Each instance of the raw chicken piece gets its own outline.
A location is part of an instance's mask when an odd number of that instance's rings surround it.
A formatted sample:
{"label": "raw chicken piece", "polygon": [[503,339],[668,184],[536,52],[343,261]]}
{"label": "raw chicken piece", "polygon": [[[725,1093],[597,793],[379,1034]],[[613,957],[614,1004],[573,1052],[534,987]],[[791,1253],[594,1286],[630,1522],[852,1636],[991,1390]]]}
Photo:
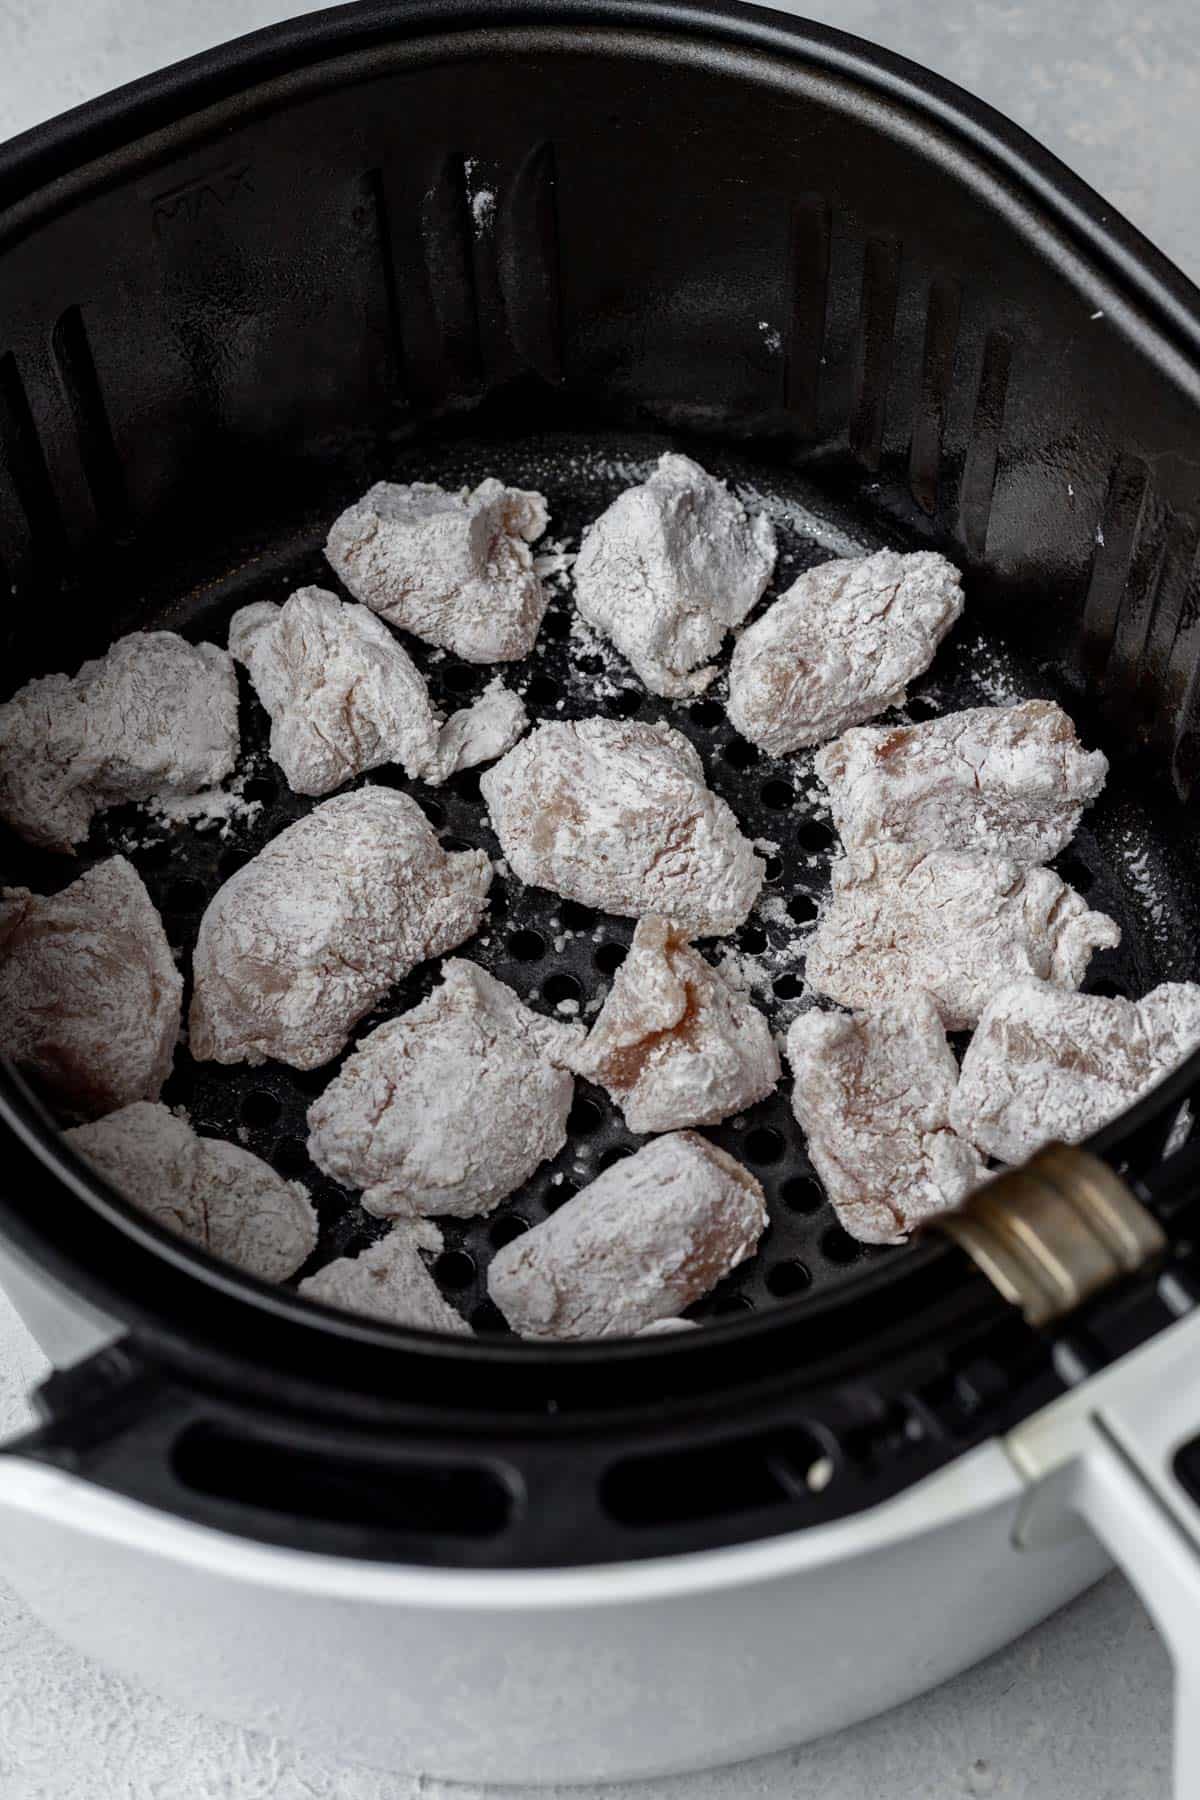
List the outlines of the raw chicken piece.
{"label": "raw chicken piece", "polygon": [[905,842],[923,849],[974,849],[1006,855],[1023,862],[1043,862],[1057,855],[1073,837],[1085,807],[1101,793],[1109,765],[1101,752],[1083,752],[1069,716],[1053,702],[1034,700],[1017,705],[966,709],[926,723],[894,728],[863,727],[850,730],[817,754],[814,768],[830,792],[833,821],[848,852],[882,841]]}
{"label": "raw chicken piece", "polygon": [[585,533],[574,567],[575,598],[581,615],[614,643],[652,693],[677,698],[703,691],[716,673],[715,666],[699,667],[717,654],[728,629],[741,623],[765,590],[775,563],[775,534],[766,516],[748,517],[740,500],[689,457],[666,453],[646,481],[623,492]]}
{"label": "raw chicken piece", "polygon": [[82,1125],[64,1134],[68,1142],[134,1205],[147,1212],[156,1222],[265,1281],[283,1281],[304,1263],[317,1244],[317,1219],[309,1194],[301,1183],[285,1181],[266,1163],[246,1149],[219,1139],[198,1136],[187,1122],[162,1105],[138,1102],[91,1124]]}
{"label": "raw chicken piece", "polygon": [[356,1022],[419,962],[457,946],[477,931],[491,878],[490,861],[480,849],[447,855],[415,801],[390,789],[367,787],[326,801],[282,832],[220,888],[201,920],[194,956],[194,991],[190,1016],[190,1047],[196,1060],[258,1063],[271,1056],[302,1070],[317,1067],[339,1053]]}
{"label": "raw chicken piece", "polygon": [[987,1172],[974,1150],[950,1129],[950,1107],[959,1071],[932,1000],[918,993],[878,1012],[852,1016],[812,1010],[801,1014],[788,1030],[787,1053],[795,1078],[793,1109],[806,1137],[810,1158],[843,1227],[860,1242],[900,1243],[915,1225],[960,1203]]}
{"label": "raw chicken piece", "polygon": [[961,615],[963,604],[959,573],[944,557],[928,551],[902,555],[885,549],[862,559],[835,559],[803,574],[771,608],[742,634],[731,660],[728,715],[737,730],[774,756],[820,742],[905,700],[907,683],[927,669],[942,639]]}
{"label": "raw chicken piece", "polygon": [[521,659],[531,651],[548,603],[528,546],[544,532],[549,517],[543,497],[488,478],[472,492],[451,493],[433,484],[377,484],[334,522],[326,547],[327,558],[352,595],[393,624],[474,664]]}
{"label": "raw chicken piece", "polygon": [[660,1319],[681,1313],[754,1252],[768,1220],[761,1185],[733,1158],[691,1131],[655,1138],[633,1156],[612,1165],[550,1217],[497,1252],[487,1273],[490,1295],[518,1335],[535,1338],[577,1338],[635,1334]]}
{"label": "raw chicken piece", "polygon": [[732,932],[749,914],[761,887],[765,866],[741,833],[728,805],[708,789],[699,755],[687,739],[666,725],[593,718],[575,722],[546,721],[483,775],[480,785],[506,858],[521,880],[610,913],[636,917],[652,913],[666,917],[691,937]]}
{"label": "raw chicken piece", "polygon": [[470,1328],[460,1314],[445,1301],[419,1252],[438,1253],[444,1244],[441,1233],[431,1221],[411,1219],[398,1222],[385,1237],[353,1258],[343,1256],[299,1284],[300,1295],[342,1311],[361,1314],[397,1325],[449,1334],[470,1335]]}
{"label": "raw chicken piece", "polygon": [[1192,983],[1163,983],[1139,1002],[1062,991],[1044,981],[1022,980],[996,994],[985,1009],[964,1060],[950,1115],[955,1129],[989,1155],[1010,1163],[1020,1162],[1050,1140],[1076,1143],[1100,1128],[1156,1086],[1200,1044],[1200,986]]}
{"label": "raw chicken piece", "polygon": [[23,888],[0,890],[0,1044],[60,1113],[73,1118],[94,1118],[134,1101],[157,1099],[170,1071],[180,1027],[183,984],[157,912],[139,875],[127,860],[119,856],[99,864],[57,895],[39,898]]}
{"label": "raw chicken piece", "polygon": [[283,606],[261,601],[238,611],[230,624],[229,645],[232,655],[246,666],[259,698],[272,720],[270,749],[294,792],[322,796],[365,771],[387,763],[399,763],[408,775],[436,785],[461,769],[502,754],[515,743],[529,723],[521,700],[496,680],[473,707],[457,714],[443,727],[429,697],[425,679],[390,629],[364,606],[345,602],[315,586],[294,592]]}
{"label": "raw chicken piece", "polygon": [[583,1036],[583,1027],[545,1018],[523,1005],[513,990],[470,961],[452,958],[443,965],[443,983],[422,1003],[368,1034],[309,1112],[309,1153],[320,1168],[348,1186],[363,1190],[362,1205],[378,1215],[417,1214],[470,1217],[488,1212],[562,1147],[575,1085],[568,1065]]}
{"label": "raw chicken piece", "polygon": [[612,988],[583,1048],[571,1059],[575,1072],[604,1087],[621,1107],[627,1127],[636,1134],[670,1131],[688,1126],[713,1125],[767,1096],[777,1084],[782,1069],[769,1024],[745,993],[732,987],[664,918],[648,917],[638,923],[630,952],[616,974]]}
{"label": "raw chicken piece", "polygon": [[30,682],[0,708],[0,816],[27,840],[45,848],[67,851],[87,836],[94,813],[108,806],[160,796],[190,795],[219,783],[233,768],[239,749],[236,676],[229,654],[209,643],[191,644],[172,632],[145,632],[120,638],[101,659],[84,664],[73,679],[59,673]]}
{"label": "raw chicken piece", "polygon": [[1028,974],[1049,980],[1062,989],[1080,986],[1094,950],[1118,945],[1121,930],[1107,915],[1089,910],[1083,898],[1050,870],[968,851],[923,851],[907,845],[883,845],[833,864],[831,899],[807,945],[806,977],[811,988],[849,1007],[876,1010],[924,990],[932,996],[948,1030],[974,1026],[988,1000],[1001,988]]}

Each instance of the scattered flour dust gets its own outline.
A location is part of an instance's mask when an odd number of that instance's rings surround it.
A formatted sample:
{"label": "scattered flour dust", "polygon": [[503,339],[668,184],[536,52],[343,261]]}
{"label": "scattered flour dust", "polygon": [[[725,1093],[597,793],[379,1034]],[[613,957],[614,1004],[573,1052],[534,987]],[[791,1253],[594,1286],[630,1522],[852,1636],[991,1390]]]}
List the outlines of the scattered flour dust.
{"label": "scattered flour dust", "polygon": [[159,796],[145,802],[142,809],[148,818],[170,828],[185,824],[200,832],[216,830],[224,840],[230,838],[238,826],[246,824],[262,811],[263,803],[260,799],[247,799],[244,789],[250,771],[242,771],[224,788],[206,790],[194,795],[176,796]]}

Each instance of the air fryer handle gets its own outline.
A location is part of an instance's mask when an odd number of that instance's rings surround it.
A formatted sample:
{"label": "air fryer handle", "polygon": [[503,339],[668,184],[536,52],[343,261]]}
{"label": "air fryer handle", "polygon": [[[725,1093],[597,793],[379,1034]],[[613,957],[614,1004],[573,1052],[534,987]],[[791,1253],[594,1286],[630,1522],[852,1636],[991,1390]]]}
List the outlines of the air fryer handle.
{"label": "air fryer handle", "polygon": [[1032,1553],[1084,1522],[1107,1548],[1135,1586],[1165,1640],[1175,1666],[1175,1800],[1196,1800],[1200,1793],[1200,1313],[1194,1313],[1161,1333],[1150,1343],[1015,1430],[1006,1447],[1030,1489],[1017,1526],[1018,1544]]}

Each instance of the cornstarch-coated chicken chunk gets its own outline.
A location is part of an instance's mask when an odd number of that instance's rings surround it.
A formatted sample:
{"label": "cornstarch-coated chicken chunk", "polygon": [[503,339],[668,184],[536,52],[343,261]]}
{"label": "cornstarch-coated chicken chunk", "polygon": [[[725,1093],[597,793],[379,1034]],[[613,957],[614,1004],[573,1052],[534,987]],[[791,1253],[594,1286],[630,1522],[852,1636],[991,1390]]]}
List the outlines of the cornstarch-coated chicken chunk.
{"label": "cornstarch-coated chicken chunk", "polygon": [[758,1181],[734,1159],[695,1133],[680,1132],[656,1138],[631,1157],[613,1164],[550,1217],[500,1250],[488,1268],[489,1294],[518,1335],[535,1338],[579,1338],[635,1334],[659,1320],[679,1314],[754,1253],[767,1222],[765,1199]]}
{"label": "cornstarch-coated chicken chunk", "polygon": [[548,603],[529,546],[544,532],[548,516],[543,496],[487,479],[471,492],[451,493],[433,484],[377,484],[334,522],[326,547],[326,557],[351,594],[394,625],[476,664],[521,659],[531,651]]}
{"label": "cornstarch-coated chicken chunk", "polygon": [[484,851],[446,853],[416,802],[391,789],[368,787],[326,801],[277,836],[219,889],[201,920],[194,956],[194,990],[190,1018],[190,1046],[197,1060],[258,1063],[271,1056],[302,1070],[317,1067],[339,1053],[356,1022],[418,963],[456,947],[478,930],[492,873]]}
{"label": "cornstarch-coated chicken chunk", "polygon": [[519,879],[606,912],[628,916],[661,915],[690,936],[722,935],[735,929],[748,915],[761,889],[765,865],[742,834],[729,806],[708,788],[700,758],[688,739],[666,725],[593,718],[575,722],[544,722],[482,776],[480,785],[506,858]]}
{"label": "cornstarch-coated chicken chunk", "polygon": [[932,1000],[919,993],[871,1014],[850,1015],[812,1010],[802,1013],[788,1030],[787,1053],[795,1078],[793,1109],[806,1137],[809,1155],[844,1229],[862,1242],[881,1244],[900,1242],[921,1221],[958,1205],[987,1172],[974,1150],[951,1129],[950,1108],[959,1070]]}
{"label": "cornstarch-coated chicken chunk", "polygon": [[73,678],[58,673],[31,681],[0,708],[0,817],[29,842],[64,853],[86,838],[95,812],[124,802],[193,794],[221,782],[233,769],[239,749],[236,676],[229,655],[210,643],[191,644],[172,632],[137,632],[117,640],[103,657],[83,665]]}
{"label": "cornstarch-coated chicken chunk", "polygon": [[39,897],[22,888],[0,890],[0,1044],[64,1117],[91,1119],[137,1100],[156,1100],[170,1072],[180,1028],[183,983],[157,912],[139,875],[127,860],[118,856],[99,864],[55,896]]}
{"label": "cornstarch-coated chicken chunk", "polygon": [[424,1002],[368,1034],[309,1112],[309,1153],[318,1166],[349,1187],[361,1189],[365,1208],[381,1215],[424,1214],[470,1217],[488,1212],[562,1147],[575,1084],[568,1065],[584,1034],[581,1026],[544,1017],[525,1006],[512,989],[469,961],[454,958],[443,965],[443,982]]}
{"label": "cornstarch-coated chicken chunk", "polygon": [[1035,700],[1012,706],[971,708],[914,726],[854,728],[819,752],[814,768],[829,790],[833,821],[848,852],[885,841],[907,843],[923,849],[973,849],[1006,855],[1023,862],[1044,862],[1056,856],[1073,837],[1085,807],[1098,797],[1107,775],[1107,760],[1101,752],[1084,752],[1068,715],[1053,702]]}
{"label": "cornstarch-coated chicken chunk", "polygon": [[148,1213],[159,1224],[263,1280],[281,1282],[302,1266],[317,1244],[317,1219],[310,1196],[302,1184],[285,1180],[251,1151],[220,1139],[198,1136],[189,1124],[161,1104],[138,1102],[95,1122],[76,1127],[63,1135],[130,1203]]}
{"label": "cornstarch-coated chicken chunk", "polygon": [[774,755],[821,743],[905,700],[907,684],[928,668],[942,639],[962,614],[963,599],[958,571],[942,556],[931,552],[900,554],[885,549],[862,559],[836,559],[804,573],[740,638],[731,660],[728,714],[737,731]]}
{"label": "cornstarch-coated chicken chunk", "polygon": [[338,1310],[365,1315],[397,1325],[447,1334],[470,1335],[470,1327],[459,1313],[444,1300],[420,1252],[436,1255],[443,1247],[442,1233],[429,1219],[408,1219],[396,1223],[387,1235],[355,1257],[338,1258],[299,1284],[300,1295]]}
{"label": "cornstarch-coated chicken chunk", "polygon": [[1089,910],[1083,898],[1047,868],[1023,866],[1008,858],[963,851],[923,851],[907,845],[882,845],[834,863],[831,898],[808,944],[805,975],[811,988],[851,1008],[873,1011],[923,991],[931,995],[948,1030],[974,1026],[991,997],[1013,981],[1032,974],[1061,988],[1077,988],[1084,979],[1093,950],[1117,946],[1121,930],[1109,916]]}
{"label": "cornstarch-coated chicken chunk", "polygon": [[629,1130],[642,1134],[717,1123],[764,1098],[775,1088],[781,1073],[779,1057],[768,1022],[744,993],[730,985],[665,919],[649,916],[638,923],[630,951],[614,978],[612,989],[582,1049],[571,1060],[576,1072],[606,1089],[621,1108]]}
{"label": "cornstarch-coated chicken chunk", "polygon": [[1065,992],[1043,981],[1025,980],[1003,989],[989,1001],[965,1056],[950,1115],[956,1130],[987,1154],[1009,1163],[1021,1162],[1048,1141],[1079,1142],[1151,1090],[1200,1045],[1200,985],[1166,982],[1138,1001]]}
{"label": "cornstarch-coated chicken chunk", "polygon": [[616,645],[651,692],[672,698],[694,694],[706,688],[717,670],[711,663],[729,629],[741,623],[765,590],[775,563],[775,533],[765,516],[749,517],[739,499],[690,458],[669,452],[661,457],[649,479],[621,494],[585,533],[574,568],[575,601],[582,616]]}
{"label": "cornstarch-coated chicken chunk", "polygon": [[344,602],[322,589],[310,587],[297,590],[282,606],[260,601],[237,612],[230,625],[229,648],[235,658],[246,665],[253,685],[272,722],[270,748],[295,793],[323,796],[365,771],[389,763],[399,764],[409,776],[437,785],[457,771],[502,754],[515,743],[529,723],[522,701],[496,680],[475,705],[454,716],[444,727],[431,702],[425,679],[392,631],[364,606]]}

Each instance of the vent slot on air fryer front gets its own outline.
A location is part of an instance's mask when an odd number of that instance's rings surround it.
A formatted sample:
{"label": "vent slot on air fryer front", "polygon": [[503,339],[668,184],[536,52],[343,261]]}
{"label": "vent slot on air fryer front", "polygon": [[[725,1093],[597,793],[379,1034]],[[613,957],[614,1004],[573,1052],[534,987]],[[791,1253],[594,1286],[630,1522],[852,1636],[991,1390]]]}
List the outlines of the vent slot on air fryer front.
{"label": "vent slot on air fryer front", "polygon": [[693,1448],[669,1451],[619,1462],[605,1475],[600,1494],[606,1512],[621,1525],[650,1527],[758,1510],[819,1492],[832,1472],[828,1458],[816,1436],[801,1429],[761,1433]]}
{"label": "vent slot on air fryer front", "polygon": [[240,1507],[333,1525],[479,1539],[496,1536],[508,1525],[514,1496],[498,1474],[482,1465],[405,1463],[346,1457],[263,1440],[215,1423],[201,1422],[186,1428],[175,1446],[172,1462],[175,1478],[194,1493]]}

